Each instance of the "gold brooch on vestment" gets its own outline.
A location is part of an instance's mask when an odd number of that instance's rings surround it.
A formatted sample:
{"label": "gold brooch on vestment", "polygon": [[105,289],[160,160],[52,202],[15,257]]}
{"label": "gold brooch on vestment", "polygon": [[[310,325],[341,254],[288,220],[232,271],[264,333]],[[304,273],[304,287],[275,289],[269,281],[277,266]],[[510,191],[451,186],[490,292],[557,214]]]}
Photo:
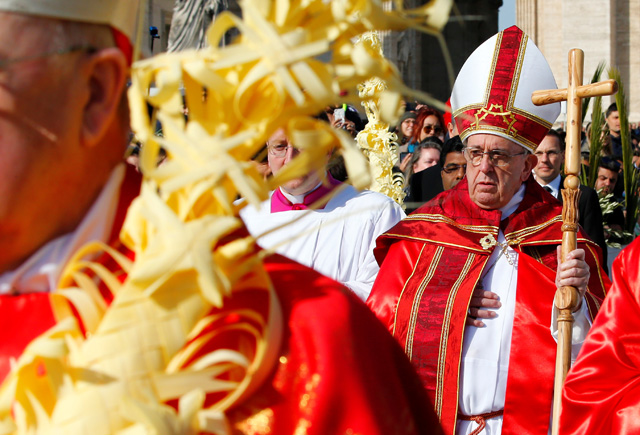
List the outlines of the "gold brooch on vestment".
{"label": "gold brooch on vestment", "polygon": [[484,237],[480,239],[480,243],[483,249],[487,250],[497,245],[498,243],[492,233],[488,234]]}

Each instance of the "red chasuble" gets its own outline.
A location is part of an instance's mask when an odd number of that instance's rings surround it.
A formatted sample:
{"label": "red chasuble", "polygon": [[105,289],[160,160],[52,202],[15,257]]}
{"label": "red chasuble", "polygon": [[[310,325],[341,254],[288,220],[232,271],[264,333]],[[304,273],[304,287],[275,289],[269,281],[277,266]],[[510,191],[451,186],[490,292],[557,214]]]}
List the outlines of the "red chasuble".
{"label": "red chasuble", "polygon": [[[556,344],[549,330],[555,290],[556,248],[561,242],[561,207],[557,200],[546,194],[534,180],[526,181],[525,196],[517,210],[501,223],[501,212],[481,209],[469,199],[466,177],[454,189],[442,193],[378,239],[376,253],[381,269],[367,303],[393,334],[412,361],[435,406],[435,410],[447,434],[455,433],[463,336],[468,307],[473,290],[480,281],[487,262],[494,248],[490,242],[497,239],[501,228],[507,241],[519,254],[517,293],[502,434],[547,434],[550,418]],[[592,266],[587,298],[590,314],[594,316],[609,283],[600,266],[601,256],[598,246],[581,231],[578,236],[579,247],[585,249],[587,262]]]}
{"label": "red chasuble", "polygon": [[606,298],[575,364],[570,370],[564,386],[560,430],[560,434],[640,434],[640,239],[636,239],[632,244],[621,252],[614,262],[612,268],[613,284]]}
{"label": "red chasuble", "polygon": [[[272,375],[250,399],[227,414],[237,433],[253,435],[264,434],[295,434],[302,433],[310,435],[345,434],[390,435],[399,434],[442,434],[431,404],[413,368],[397,343],[362,302],[341,284],[291,260],[275,255],[265,260],[265,267],[277,293],[285,323],[283,342],[279,360]],[[267,307],[269,301],[256,299],[250,301],[233,298],[228,303]]]}

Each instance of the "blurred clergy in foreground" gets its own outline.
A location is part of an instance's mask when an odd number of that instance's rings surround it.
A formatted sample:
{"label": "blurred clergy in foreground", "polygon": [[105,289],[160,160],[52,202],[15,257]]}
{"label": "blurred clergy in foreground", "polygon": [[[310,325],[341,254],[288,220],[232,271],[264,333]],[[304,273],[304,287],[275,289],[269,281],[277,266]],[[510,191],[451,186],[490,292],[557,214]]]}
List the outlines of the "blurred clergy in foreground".
{"label": "blurred clergy in foreground", "polygon": [[[201,126],[218,128],[234,138],[235,147],[244,147],[251,135],[230,109],[236,95],[239,71],[253,68],[255,59],[270,54],[260,51],[248,62],[243,56],[225,70],[215,62],[223,56],[251,52],[244,38],[220,45],[215,35],[225,35],[227,28],[222,18],[208,33],[209,46],[199,51],[173,53],[130,64],[140,2],[132,0],[0,0],[0,434],[437,434],[441,432],[408,359],[370,310],[339,283],[277,254],[263,260],[230,203],[237,196],[244,169],[263,181],[249,162],[233,160],[226,141]],[[366,29],[351,28],[361,22],[345,16],[339,24],[330,19],[310,23],[320,14],[331,19],[331,4],[319,0],[311,6],[296,4],[287,15],[278,3],[279,23],[293,21],[308,34],[325,39],[318,26],[335,26],[351,36]],[[284,46],[290,34],[269,20],[269,2],[243,0],[244,16],[249,16],[242,31],[257,34],[249,43],[273,44],[274,37]],[[133,168],[125,168],[123,159],[131,127],[125,90],[130,70],[131,119],[143,144],[141,155],[142,181]],[[161,120],[167,160],[158,168],[159,138],[156,137],[156,119]],[[308,58],[283,56],[298,67],[305,62],[317,62],[311,53]],[[252,145],[260,145],[274,128],[266,129]],[[202,66],[200,76],[185,72],[192,65]],[[297,6],[313,8],[313,14],[299,14]],[[205,84],[206,79],[219,73],[217,85]],[[153,81],[160,91],[153,97],[148,94]],[[268,36],[248,27],[269,28]],[[267,193],[263,184],[244,183]],[[182,110],[183,100],[190,116],[185,120]],[[360,17],[368,3],[352,13]],[[205,117],[218,110],[227,116]]]}

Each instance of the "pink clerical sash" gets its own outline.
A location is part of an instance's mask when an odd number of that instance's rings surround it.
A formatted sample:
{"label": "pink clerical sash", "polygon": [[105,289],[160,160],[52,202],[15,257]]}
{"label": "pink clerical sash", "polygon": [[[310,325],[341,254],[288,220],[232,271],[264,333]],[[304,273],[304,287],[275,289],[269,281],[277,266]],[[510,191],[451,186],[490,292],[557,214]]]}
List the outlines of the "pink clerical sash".
{"label": "pink clerical sash", "polygon": [[[289,201],[284,195],[279,188],[275,190],[271,197],[271,213],[294,210],[306,210],[312,204],[331,192],[335,187],[341,184],[340,182],[336,180],[329,174],[327,174],[327,180],[328,184],[323,183],[316,189],[305,196],[302,203],[294,204]],[[318,207],[318,209],[323,209],[325,205]]]}

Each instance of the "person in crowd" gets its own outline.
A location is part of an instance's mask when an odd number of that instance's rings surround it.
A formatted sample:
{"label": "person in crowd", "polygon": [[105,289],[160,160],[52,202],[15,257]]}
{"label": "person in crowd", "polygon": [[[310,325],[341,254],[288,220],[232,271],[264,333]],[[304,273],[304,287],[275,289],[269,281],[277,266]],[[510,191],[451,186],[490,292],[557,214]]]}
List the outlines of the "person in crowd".
{"label": "person in crowd", "polygon": [[613,160],[605,157],[601,159],[599,164],[596,181],[594,186],[596,191],[605,196],[614,193],[620,173],[620,164]]}
{"label": "person in crowd", "polygon": [[[360,131],[364,128],[364,123],[361,118],[359,113],[353,106],[347,105],[345,109],[344,105],[333,110],[333,115],[329,120],[331,125],[335,128],[346,130],[354,139]],[[339,116],[336,116],[336,110],[340,111]]]}
{"label": "person in crowd", "polygon": [[614,101],[607,109],[605,115],[605,120],[608,128],[609,134],[611,158],[620,161],[622,160],[622,145],[620,131],[620,118],[616,103]]}
{"label": "person in crowd", "polygon": [[[415,179],[419,174],[423,173],[427,170],[436,171],[439,167],[439,160],[443,144],[436,136],[426,138],[415,147],[405,174],[405,191],[406,193],[405,202],[410,203],[415,201],[411,189],[416,183]],[[415,210],[415,207],[407,206],[409,211]]]}
{"label": "person in crowd", "polygon": [[429,137],[437,137],[442,141],[444,138],[444,128],[443,130],[444,121],[443,116],[437,110],[427,107],[423,107],[417,114],[416,125],[414,129],[414,133],[411,142],[418,143]]}
{"label": "person in crowd", "polygon": [[[445,143],[442,150],[439,163],[416,174],[411,178],[410,187],[410,195],[404,200],[407,202],[416,202],[422,204],[430,200],[445,190],[451,189],[465,176],[467,163],[462,152],[464,146],[458,136],[454,136]],[[418,207],[415,207],[410,210],[413,211]]]}
{"label": "person in crowd", "polygon": [[457,130],[456,124],[452,117],[450,98],[446,103],[448,110],[443,114],[443,119],[447,134],[446,137],[447,140],[456,136],[459,134]]}
{"label": "person in crowd", "polygon": [[[444,121],[442,115],[434,109],[427,107],[422,107],[417,113],[416,123],[414,129],[413,135],[408,146],[408,153],[412,153],[413,153],[416,146],[428,137],[436,137],[442,141],[444,140],[444,132],[443,127]],[[410,161],[413,156],[408,154],[401,161],[399,167],[403,172],[407,170]]]}
{"label": "person in crowd", "polygon": [[400,154],[408,152],[408,144],[413,134],[416,124],[416,113],[408,111],[404,113],[400,118],[395,129],[397,137],[398,150]]}
{"label": "person in crowd", "polygon": [[[333,278],[347,286],[362,300],[366,300],[379,269],[373,254],[376,238],[394,225],[405,216],[400,206],[386,196],[372,191],[357,192],[352,186],[338,182],[327,173],[325,181],[314,171],[289,182],[272,192],[271,198],[256,208],[250,205],[241,210],[241,216],[251,234],[257,237],[259,245],[267,249],[273,248],[277,252]],[[275,174],[300,153],[282,128],[272,135],[267,142],[269,168]],[[326,195],[331,199],[325,205],[315,210],[308,210],[311,205]]]}
{"label": "person in crowd", "polygon": [[573,353],[578,350],[608,282],[601,268],[600,248],[580,231],[578,249],[570,252],[560,265],[557,252],[562,240],[561,206],[530,177],[537,160],[533,153],[560,112],[560,104],[534,107],[530,97],[532,90],[556,88],[553,75],[541,52],[516,25],[487,40],[466,60],[455,82],[451,102],[467,159],[466,178],[410,215],[378,239],[375,256],[382,265],[367,304],[395,336],[413,363],[429,393],[446,434],[507,433],[548,434],[551,416],[556,345],[553,335],[554,296],[558,286],[571,285],[579,289],[581,303],[575,317]]}
{"label": "person in crowd", "polygon": [[632,161],[633,165],[636,170],[640,170],[640,147],[635,147],[633,151],[633,156]]}
{"label": "person in crowd", "polygon": [[[537,163],[533,171],[536,181],[549,193],[563,203],[562,191],[564,179],[561,175],[564,162],[565,148],[564,142],[555,130],[550,130],[538,146],[535,152]],[[602,212],[599,206],[598,196],[595,190],[587,186],[580,185],[579,213],[579,223],[592,240],[600,246],[603,254],[603,267],[606,272],[607,248],[604,235]]]}
{"label": "person in crowd", "polygon": [[463,153],[464,146],[459,136],[457,134],[447,141],[441,155],[440,163],[442,168],[441,171],[441,175],[443,190],[449,190],[456,186],[464,177],[467,169],[467,162]]}
{"label": "person in crowd", "polygon": [[409,177],[428,168],[438,164],[443,145],[442,141],[435,136],[433,137],[427,137],[417,145],[414,149],[413,155],[410,164],[411,171],[406,175]]}
{"label": "person in crowd", "polygon": [[[620,173],[620,166],[618,162],[604,156],[600,161],[598,169],[597,178],[594,187],[598,194],[602,197],[615,194],[616,188]],[[616,206],[611,212],[603,215],[605,239],[613,242],[622,240],[619,233],[623,230],[625,223],[624,213],[622,205],[615,196],[611,200]]]}

